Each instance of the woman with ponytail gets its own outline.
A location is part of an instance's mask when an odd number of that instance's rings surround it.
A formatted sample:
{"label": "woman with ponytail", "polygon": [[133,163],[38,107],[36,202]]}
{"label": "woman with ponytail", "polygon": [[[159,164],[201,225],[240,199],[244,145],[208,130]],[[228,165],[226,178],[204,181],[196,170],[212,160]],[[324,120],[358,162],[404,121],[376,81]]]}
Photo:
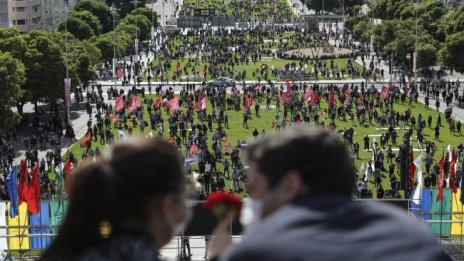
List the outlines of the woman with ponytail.
{"label": "woman with ponytail", "polygon": [[[51,245],[39,260],[48,261],[73,260],[135,260],[139,261],[148,260],[158,260],[158,250],[182,229],[185,224],[186,212],[185,200],[186,194],[183,167],[179,154],[176,148],[164,141],[156,139],[139,138],[127,138],[109,149],[108,155],[95,162],[84,162],[71,177],[70,205],[58,235]],[[100,231],[103,226],[110,227],[110,235],[105,235]]]}

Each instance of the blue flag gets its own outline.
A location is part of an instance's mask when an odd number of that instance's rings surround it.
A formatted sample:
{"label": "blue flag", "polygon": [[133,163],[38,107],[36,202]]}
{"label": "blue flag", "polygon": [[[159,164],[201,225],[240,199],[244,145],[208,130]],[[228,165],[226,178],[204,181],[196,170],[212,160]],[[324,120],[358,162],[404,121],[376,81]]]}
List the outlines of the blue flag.
{"label": "blue flag", "polygon": [[17,174],[16,167],[13,167],[13,168],[9,174],[6,179],[6,186],[8,191],[8,195],[10,200],[10,210],[9,212],[11,217],[13,218],[17,216],[19,212],[18,207],[18,187]]}
{"label": "blue flag", "polygon": [[464,182],[464,156],[463,158],[461,170],[461,196],[460,200],[463,205],[464,205],[464,194],[463,190]]}

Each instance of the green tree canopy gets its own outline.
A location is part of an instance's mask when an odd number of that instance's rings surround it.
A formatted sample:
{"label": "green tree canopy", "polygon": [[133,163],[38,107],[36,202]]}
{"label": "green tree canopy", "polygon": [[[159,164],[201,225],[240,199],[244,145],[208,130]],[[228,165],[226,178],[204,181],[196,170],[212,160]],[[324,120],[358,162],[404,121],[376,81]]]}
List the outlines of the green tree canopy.
{"label": "green tree canopy", "polygon": [[439,52],[439,60],[441,64],[462,73],[464,70],[464,59],[461,58],[464,57],[464,32],[460,32],[450,35],[448,35],[444,44],[442,48]]}
{"label": "green tree canopy", "polygon": [[58,44],[52,40],[50,33],[42,30],[34,30],[25,36],[28,47],[28,49],[25,55],[26,76],[27,78],[25,86],[27,101],[35,103],[40,100],[45,99],[53,103],[58,99],[63,97],[64,93],[63,86],[63,81],[65,77],[65,62],[64,62],[62,50]]}
{"label": "green tree canopy", "polygon": [[143,40],[147,40],[150,39],[151,23],[151,22],[148,18],[143,15],[135,15],[129,14],[123,19],[122,19],[118,25],[118,29],[120,29],[122,25],[122,24],[133,25],[137,27],[138,28],[137,33],[138,38],[143,41]]}
{"label": "green tree canopy", "polygon": [[0,93],[3,95],[0,95],[0,130],[4,131],[9,129],[15,124],[19,122],[19,115],[11,110],[12,107],[16,106],[22,97],[23,91],[21,88],[24,84],[26,80],[25,73],[25,68],[22,62],[15,58],[9,53],[4,53],[0,52]]}
{"label": "green tree canopy", "polygon": [[101,33],[105,33],[111,31],[112,29],[112,14],[111,14],[109,6],[103,3],[92,0],[81,0],[83,1],[79,1],[74,7],[74,10],[78,12],[83,11],[88,11],[92,14],[98,18],[102,27]]}
{"label": "green tree canopy", "polygon": [[23,34],[22,36],[17,28],[0,28],[0,50],[4,52],[8,52],[12,54],[16,58],[24,62],[24,54],[26,53],[27,47],[26,41],[24,39]]}
{"label": "green tree canopy", "polygon": [[95,36],[93,29],[84,21],[76,17],[70,16],[58,26],[58,30],[63,32],[66,30],[76,37],[77,38],[82,40],[84,39],[88,39],[94,36]]}
{"label": "green tree canopy", "polygon": [[94,35],[99,36],[101,32],[102,28],[102,26],[98,18],[88,11],[84,10],[85,11],[71,12],[69,16],[74,17],[83,21],[89,25],[92,29],[94,33]]}
{"label": "green tree canopy", "polygon": [[416,63],[417,68],[427,68],[436,64],[437,62],[438,50],[434,45],[430,44],[419,44],[417,48],[417,65]]}

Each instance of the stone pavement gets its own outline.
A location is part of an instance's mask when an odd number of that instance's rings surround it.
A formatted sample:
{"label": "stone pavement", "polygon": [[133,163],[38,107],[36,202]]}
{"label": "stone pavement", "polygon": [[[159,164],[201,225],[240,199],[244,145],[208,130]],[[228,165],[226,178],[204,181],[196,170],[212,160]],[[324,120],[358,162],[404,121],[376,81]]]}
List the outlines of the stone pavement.
{"label": "stone pavement", "polygon": [[[183,3],[183,0],[147,0],[145,5],[149,8],[152,8],[157,14],[159,16],[158,23],[162,26],[166,25],[166,22],[173,18],[177,18],[181,7]],[[153,6],[152,4],[153,1]]]}

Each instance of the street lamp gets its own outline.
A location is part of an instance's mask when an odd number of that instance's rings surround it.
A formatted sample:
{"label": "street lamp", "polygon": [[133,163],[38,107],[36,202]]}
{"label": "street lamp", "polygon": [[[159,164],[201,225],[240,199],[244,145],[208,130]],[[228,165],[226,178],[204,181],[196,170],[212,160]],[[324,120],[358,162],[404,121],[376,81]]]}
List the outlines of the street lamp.
{"label": "street lamp", "polygon": [[[134,53],[133,66],[134,86],[136,83],[136,64],[138,53],[138,29],[136,28],[136,32],[134,43]],[[140,1],[138,0],[134,0],[130,2],[134,5],[135,10],[136,8],[137,10],[137,6]],[[136,22],[136,26],[137,28],[137,20],[135,20]]]}
{"label": "street lamp", "polygon": [[416,0],[415,7],[415,49],[413,59],[413,65],[414,81],[416,85],[417,79],[417,69],[416,65],[417,61],[417,54],[418,36],[418,8],[419,4],[417,0]]}
{"label": "street lamp", "polygon": [[64,102],[67,109],[67,119],[66,123],[70,125],[72,124],[70,118],[70,110],[71,102],[70,97],[71,85],[71,81],[69,78],[69,71],[68,58],[69,60],[68,53],[68,47],[67,26],[67,15],[68,9],[66,4],[64,4],[64,6],[62,10],[64,12],[64,16],[65,36],[65,51],[66,55],[65,62],[66,72],[65,85],[65,93]]}
{"label": "street lamp", "polygon": [[154,0],[152,0],[151,9],[152,16],[151,17],[151,21],[152,19],[151,23],[152,27],[151,25],[151,35],[152,45],[154,42]]}
{"label": "street lamp", "polygon": [[114,2],[110,8],[113,18],[113,52],[113,70],[114,86],[116,89],[116,72],[117,74],[116,67],[117,63],[116,56],[116,41],[115,22],[115,15],[116,11],[121,10],[114,8]]}

